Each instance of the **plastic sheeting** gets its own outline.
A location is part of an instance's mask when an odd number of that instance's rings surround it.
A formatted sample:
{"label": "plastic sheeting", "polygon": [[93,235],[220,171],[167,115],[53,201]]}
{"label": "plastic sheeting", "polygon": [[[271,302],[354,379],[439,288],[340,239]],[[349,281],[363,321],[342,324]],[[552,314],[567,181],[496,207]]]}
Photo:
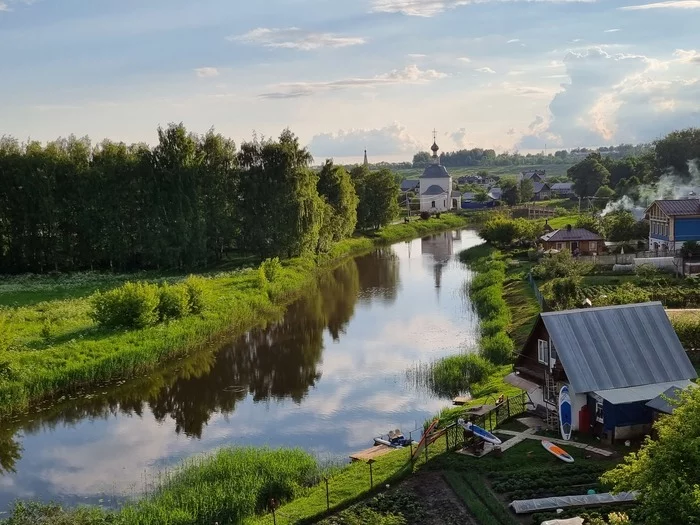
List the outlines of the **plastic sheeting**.
{"label": "plastic sheeting", "polygon": [[514,510],[516,514],[524,514],[560,508],[583,506],[593,506],[616,503],[636,501],[636,492],[623,492],[618,494],[604,493],[600,494],[554,497],[526,500],[519,500],[513,501],[510,505]]}

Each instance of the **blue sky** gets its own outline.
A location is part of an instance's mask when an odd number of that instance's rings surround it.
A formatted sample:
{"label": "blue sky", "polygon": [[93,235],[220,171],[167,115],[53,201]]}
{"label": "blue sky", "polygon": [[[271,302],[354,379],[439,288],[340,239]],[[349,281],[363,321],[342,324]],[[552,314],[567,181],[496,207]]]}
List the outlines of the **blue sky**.
{"label": "blue sky", "polygon": [[525,151],[652,140],[677,127],[700,126],[700,0],[649,2],[642,0],[557,1],[447,0],[261,0],[257,2],[210,0],[195,2],[180,0],[0,0],[0,133],[44,141],[71,134],[88,135],[96,142],[105,139],[154,143],[157,125],[183,121],[192,131],[203,132],[212,127],[239,142],[253,135],[275,136],[288,125],[319,160],[329,156],[346,161],[360,158],[366,146],[372,160],[409,160],[414,152],[429,145],[436,127],[441,148],[479,147]]}

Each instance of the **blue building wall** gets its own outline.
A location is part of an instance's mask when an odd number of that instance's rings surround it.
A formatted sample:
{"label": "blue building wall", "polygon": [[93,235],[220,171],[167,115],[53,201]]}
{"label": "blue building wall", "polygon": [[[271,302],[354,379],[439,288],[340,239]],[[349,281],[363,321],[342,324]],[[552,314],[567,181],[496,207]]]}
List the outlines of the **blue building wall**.
{"label": "blue building wall", "polygon": [[644,424],[652,423],[653,419],[653,413],[651,409],[645,405],[647,401],[642,401],[633,403],[614,405],[605,400],[603,405],[604,419],[604,427],[606,431],[611,431],[616,427]]}
{"label": "blue building wall", "polygon": [[674,233],[675,241],[679,241],[682,242],[691,240],[700,241],[700,218],[675,218],[674,229]]}
{"label": "blue building wall", "polygon": [[478,202],[472,201],[470,202],[462,201],[461,205],[462,209],[467,209],[474,210],[481,209],[492,208],[496,206],[496,201]]}

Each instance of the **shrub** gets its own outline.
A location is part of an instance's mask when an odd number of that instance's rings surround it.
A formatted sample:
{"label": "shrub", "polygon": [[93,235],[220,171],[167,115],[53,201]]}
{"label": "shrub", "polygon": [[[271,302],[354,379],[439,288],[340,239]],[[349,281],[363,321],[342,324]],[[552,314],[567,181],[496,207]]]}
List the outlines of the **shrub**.
{"label": "shrub", "polygon": [[141,328],[155,324],[159,318],[158,306],[159,306],[159,288],[153,284],[137,282],[128,282],[120,287],[104,293],[98,292],[92,299],[93,310],[91,316],[95,322],[104,327],[113,328],[117,327],[132,328]]}
{"label": "shrub", "polygon": [[432,366],[430,381],[430,387],[437,395],[452,396],[467,391],[472,384],[483,381],[491,372],[493,367],[492,364],[482,357],[474,354],[462,354],[443,358],[435,362]]}
{"label": "shrub", "polygon": [[505,278],[505,273],[499,269],[493,269],[479,274],[474,277],[469,286],[472,291],[477,291],[490,286],[502,284]]}
{"label": "shrub", "polygon": [[564,251],[552,256],[544,257],[532,270],[532,274],[535,279],[541,280],[545,280],[563,277],[571,277],[584,275],[592,271],[593,265],[583,263],[575,261],[570,252]]}
{"label": "shrub", "polygon": [[257,285],[259,288],[264,290],[268,285],[269,284],[264,269],[261,265],[258,269],[256,278],[257,282]]}
{"label": "shrub", "polygon": [[279,274],[282,268],[282,266],[278,257],[270,259],[266,259],[261,265],[265,275],[267,281],[271,283],[275,281],[276,278]]}
{"label": "shrub", "polygon": [[700,349],[700,322],[694,321],[680,320],[678,321],[673,321],[673,326],[683,346],[687,350],[696,349]]}
{"label": "shrub", "polygon": [[500,332],[504,331],[507,327],[509,323],[507,316],[502,315],[486,321],[481,323],[481,335],[484,337],[490,337],[495,335]]}
{"label": "shrub", "polygon": [[503,290],[501,285],[492,285],[476,292],[472,295],[472,299],[475,305],[476,310],[480,317],[484,318],[488,318],[502,312],[507,311],[507,305],[502,296],[502,292]]}
{"label": "shrub", "polygon": [[194,314],[198,314],[202,312],[206,306],[205,291],[205,279],[191,275],[183,282],[187,295],[187,304],[189,313]]}
{"label": "shrub", "polygon": [[611,292],[606,295],[597,297],[594,302],[596,307],[597,306],[621,305],[648,302],[651,298],[651,294],[646,290],[628,282],[621,285]]}
{"label": "shrub", "polygon": [[171,285],[164,283],[159,289],[159,296],[158,313],[160,321],[176,319],[183,317],[189,313],[189,299],[186,287],[183,285]]}
{"label": "shrub", "polygon": [[423,220],[429,220],[430,218],[430,213],[427,211],[422,211],[420,214],[420,219]]}
{"label": "shrub", "polygon": [[490,337],[484,337],[481,341],[481,356],[493,363],[499,365],[508,363],[512,361],[514,350],[514,344],[512,339],[504,332],[500,332],[495,335]]}

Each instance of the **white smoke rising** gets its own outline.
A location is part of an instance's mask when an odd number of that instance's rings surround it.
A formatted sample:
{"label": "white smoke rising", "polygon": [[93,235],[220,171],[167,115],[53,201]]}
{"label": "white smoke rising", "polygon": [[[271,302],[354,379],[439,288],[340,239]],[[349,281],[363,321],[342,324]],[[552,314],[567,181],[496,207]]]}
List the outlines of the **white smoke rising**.
{"label": "white smoke rising", "polygon": [[687,162],[691,179],[685,178],[671,168],[666,171],[655,184],[638,186],[635,191],[639,197],[635,200],[628,196],[624,196],[619,200],[608,203],[600,216],[604,216],[614,211],[623,210],[631,211],[639,221],[643,219],[645,210],[655,201],[662,199],[673,199],[700,198],[700,164],[699,159],[694,159]]}

